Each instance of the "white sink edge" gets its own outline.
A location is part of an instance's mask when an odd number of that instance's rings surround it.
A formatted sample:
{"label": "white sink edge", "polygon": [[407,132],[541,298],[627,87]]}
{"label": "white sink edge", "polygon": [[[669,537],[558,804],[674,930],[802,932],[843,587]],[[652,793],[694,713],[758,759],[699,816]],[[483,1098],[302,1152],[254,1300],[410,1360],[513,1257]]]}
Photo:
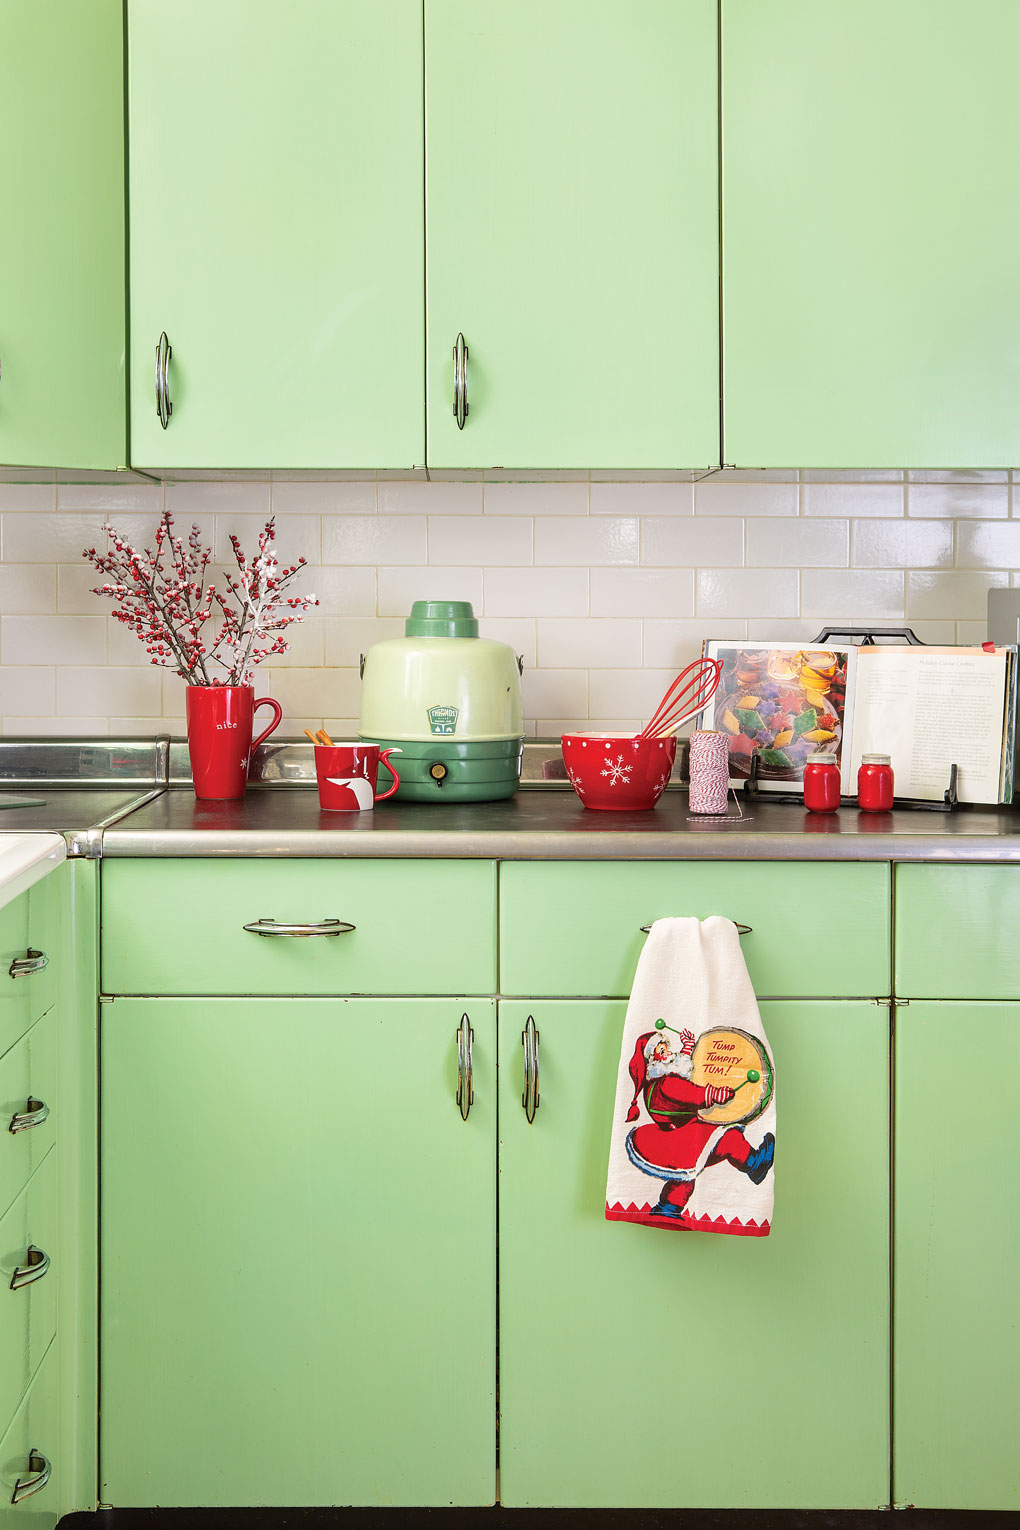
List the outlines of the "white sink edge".
{"label": "white sink edge", "polygon": [[0,908],[5,906],[30,888],[66,859],[67,853],[66,842],[60,834],[40,831],[0,831]]}

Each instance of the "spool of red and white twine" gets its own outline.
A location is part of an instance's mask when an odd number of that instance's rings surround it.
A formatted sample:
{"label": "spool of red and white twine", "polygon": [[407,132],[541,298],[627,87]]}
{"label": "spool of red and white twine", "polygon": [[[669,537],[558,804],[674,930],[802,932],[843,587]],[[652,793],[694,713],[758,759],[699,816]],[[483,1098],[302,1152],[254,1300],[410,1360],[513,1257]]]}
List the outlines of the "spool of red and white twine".
{"label": "spool of red and white twine", "polygon": [[719,731],[697,730],[690,735],[689,771],[689,809],[691,813],[724,815],[727,811],[729,775],[729,735]]}

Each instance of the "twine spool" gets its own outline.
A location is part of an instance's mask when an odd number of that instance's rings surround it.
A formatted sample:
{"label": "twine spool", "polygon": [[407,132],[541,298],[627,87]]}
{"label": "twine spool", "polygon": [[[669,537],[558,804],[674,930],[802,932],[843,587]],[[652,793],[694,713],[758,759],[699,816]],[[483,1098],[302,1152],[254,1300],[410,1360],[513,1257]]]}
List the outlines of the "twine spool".
{"label": "twine spool", "polygon": [[693,813],[721,815],[727,813],[729,776],[729,735],[718,731],[696,730],[690,735],[689,776],[689,810]]}

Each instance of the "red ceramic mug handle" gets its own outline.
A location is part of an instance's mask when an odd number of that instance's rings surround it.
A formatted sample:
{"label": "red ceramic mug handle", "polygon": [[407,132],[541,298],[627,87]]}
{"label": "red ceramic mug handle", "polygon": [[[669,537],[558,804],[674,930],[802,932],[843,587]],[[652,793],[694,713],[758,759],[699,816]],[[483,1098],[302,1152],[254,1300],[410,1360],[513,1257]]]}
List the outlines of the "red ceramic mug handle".
{"label": "red ceramic mug handle", "polygon": [[253,713],[260,707],[264,705],[271,707],[274,712],[274,717],[267,728],[253,740],[251,747],[252,753],[280,724],[282,717],[282,706],[274,699],[266,697],[253,701]]}
{"label": "red ceramic mug handle", "polygon": [[393,778],[393,785],[385,792],[376,794],[375,801],[381,801],[391,796],[399,789],[400,779],[398,773],[389,762],[388,756],[394,752],[398,753],[403,752],[398,748],[388,748],[380,752],[379,759],[380,765],[384,765]]}

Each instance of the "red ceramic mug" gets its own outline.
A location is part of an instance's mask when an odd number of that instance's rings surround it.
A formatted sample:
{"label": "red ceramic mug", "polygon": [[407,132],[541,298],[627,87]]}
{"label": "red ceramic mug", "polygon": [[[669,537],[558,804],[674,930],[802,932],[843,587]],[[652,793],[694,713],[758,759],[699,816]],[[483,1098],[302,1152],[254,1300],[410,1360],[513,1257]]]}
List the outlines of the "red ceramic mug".
{"label": "red ceramic mug", "polygon": [[[358,741],[344,742],[315,746],[315,758],[320,805],[323,810],[371,810],[376,801],[391,797],[397,790],[400,783],[398,775],[387,757],[400,749],[390,748],[380,750],[379,746]],[[379,764],[384,765],[394,780],[385,792],[376,792]]]}
{"label": "red ceramic mug", "polygon": [[[280,724],[283,712],[278,702],[270,698],[255,699],[253,687],[244,685],[196,686],[186,687],[186,713],[189,753],[196,798],[207,800],[231,800],[244,798],[251,752]],[[271,724],[252,741],[254,710],[262,706],[272,707],[274,714]]]}

